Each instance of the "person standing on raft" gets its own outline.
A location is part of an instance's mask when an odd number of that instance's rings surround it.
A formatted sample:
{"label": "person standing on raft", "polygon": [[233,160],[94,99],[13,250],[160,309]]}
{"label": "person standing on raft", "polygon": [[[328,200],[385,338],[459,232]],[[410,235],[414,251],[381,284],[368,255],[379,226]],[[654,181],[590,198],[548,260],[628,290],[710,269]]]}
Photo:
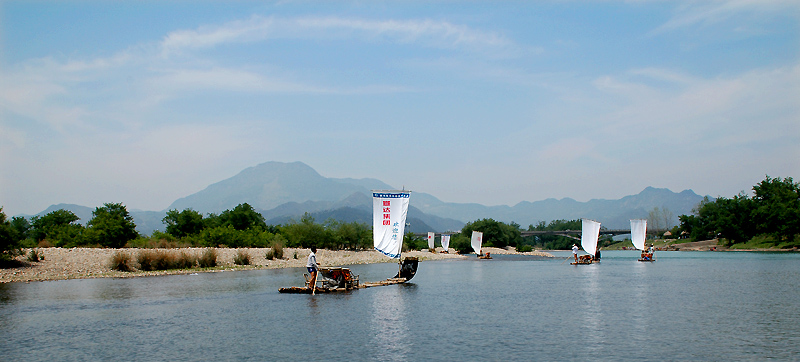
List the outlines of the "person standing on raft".
{"label": "person standing on raft", "polygon": [[578,261],[578,252],[579,248],[574,244],[572,246],[572,251],[576,264]]}
{"label": "person standing on raft", "polygon": [[311,246],[311,252],[308,257],[306,266],[310,276],[309,281],[309,289],[315,288],[316,281],[319,268],[316,258],[315,254],[317,250],[315,246]]}

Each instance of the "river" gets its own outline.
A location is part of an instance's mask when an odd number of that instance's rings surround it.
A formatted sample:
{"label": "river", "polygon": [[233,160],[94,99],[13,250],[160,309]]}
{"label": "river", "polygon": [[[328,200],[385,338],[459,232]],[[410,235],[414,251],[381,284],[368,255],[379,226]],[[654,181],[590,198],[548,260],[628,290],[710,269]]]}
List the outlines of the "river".
{"label": "river", "polygon": [[[277,288],[302,284],[302,269],[262,270],[119,279],[110,278],[6,284],[0,285],[0,361],[259,361],[282,360],[365,361],[532,361],[643,361],[703,361],[799,360],[800,352],[800,254],[752,252],[657,252],[655,263],[638,262],[636,251],[604,251],[602,263],[584,266],[568,265],[569,252],[556,252],[557,259],[497,255],[491,260],[454,260],[421,262],[416,276],[411,283],[358,290],[341,294],[305,295],[279,294]],[[362,281],[378,281],[396,273],[397,264],[352,265]]]}

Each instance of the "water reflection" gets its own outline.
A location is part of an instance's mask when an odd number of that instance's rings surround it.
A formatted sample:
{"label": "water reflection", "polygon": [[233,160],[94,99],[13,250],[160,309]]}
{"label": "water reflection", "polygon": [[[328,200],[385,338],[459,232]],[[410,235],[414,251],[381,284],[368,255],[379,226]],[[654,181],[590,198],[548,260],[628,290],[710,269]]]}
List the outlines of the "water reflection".
{"label": "water reflection", "polygon": [[12,301],[11,294],[12,283],[0,283],[0,305],[8,304]]}
{"label": "water reflection", "polygon": [[407,291],[403,287],[381,287],[373,298],[372,309],[371,328],[373,332],[373,344],[376,349],[376,358],[380,360],[395,361],[406,361],[409,350],[410,333],[406,320],[408,313],[403,295]]}
{"label": "water reflection", "polygon": [[603,331],[601,326],[601,322],[603,318],[599,298],[599,265],[593,264],[584,267],[584,274],[585,282],[583,283],[584,307],[584,317],[581,324],[586,332],[584,341],[591,354],[598,353],[604,339]]}
{"label": "water reflection", "polygon": [[318,316],[320,315],[320,311],[318,307],[318,302],[316,297],[317,297],[315,294],[314,296],[310,296],[310,298],[308,298],[308,308],[310,312],[311,316]]}
{"label": "water reflection", "polygon": [[630,314],[633,324],[632,329],[633,333],[630,337],[635,343],[635,345],[643,345],[646,343],[647,327],[649,323],[648,312],[648,305],[647,301],[649,290],[649,282],[647,279],[646,274],[649,263],[635,261],[632,268],[633,270],[630,282],[633,290],[631,294]]}

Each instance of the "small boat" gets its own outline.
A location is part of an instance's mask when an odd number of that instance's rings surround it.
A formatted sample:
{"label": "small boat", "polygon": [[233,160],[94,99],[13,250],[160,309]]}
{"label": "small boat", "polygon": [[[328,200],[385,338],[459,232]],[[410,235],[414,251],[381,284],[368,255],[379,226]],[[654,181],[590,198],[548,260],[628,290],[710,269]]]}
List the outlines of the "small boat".
{"label": "small boat", "polygon": [[449,249],[450,235],[448,234],[444,235],[441,235],[441,243],[443,250],[440,252],[443,253],[449,253]]}
{"label": "small boat", "polygon": [[300,294],[333,293],[340,292],[347,292],[357,289],[361,289],[379,286],[391,285],[404,283],[412,279],[416,273],[418,265],[418,258],[414,257],[407,257],[403,259],[399,272],[395,277],[386,279],[381,281],[361,283],[358,275],[354,275],[349,268],[335,267],[320,267],[318,280],[313,291],[307,286],[310,281],[308,274],[304,274],[306,281],[306,287],[288,287],[279,289],[279,293]]}
{"label": "small boat", "polygon": [[596,259],[597,247],[597,243],[599,238],[600,222],[587,219],[582,219],[581,246],[589,255],[583,255],[579,257],[577,262],[569,263],[572,265],[585,265],[592,264],[600,260]]}
{"label": "small boat", "polygon": [[491,257],[489,252],[486,253],[477,257],[480,259],[492,259],[492,257]]}
{"label": "small boat", "polygon": [[631,236],[632,242],[634,246],[637,250],[641,250],[641,255],[638,261],[645,262],[650,262],[654,261],[654,253],[650,250],[646,250],[645,244],[647,220],[643,219],[630,219],[631,227]]}
{"label": "small boat", "polygon": [[482,253],[481,255],[481,250],[483,233],[478,231],[472,231],[471,240],[471,246],[476,254],[478,258],[484,259]]}
{"label": "small boat", "polygon": [[[395,277],[376,282],[359,283],[358,276],[354,276],[348,268],[320,268],[318,279],[311,287],[292,287],[278,289],[282,293],[309,294],[339,292],[372,287],[405,283],[413,278],[417,271],[419,259],[415,257],[401,258],[403,236],[409,202],[410,191],[401,191],[393,190],[389,191],[373,190],[373,234],[374,248],[388,257],[398,259],[398,272]],[[310,282],[308,275],[304,274],[307,286]],[[322,283],[318,287],[316,283]]]}

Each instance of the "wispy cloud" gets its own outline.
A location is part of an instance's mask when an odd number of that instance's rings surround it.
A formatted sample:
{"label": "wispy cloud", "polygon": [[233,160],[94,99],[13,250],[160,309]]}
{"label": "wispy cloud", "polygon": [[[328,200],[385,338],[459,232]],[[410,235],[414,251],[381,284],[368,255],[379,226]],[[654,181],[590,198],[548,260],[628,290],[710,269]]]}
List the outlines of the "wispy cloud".
{"label": "wispy cloud", "polygon": [[273,38],[345,38],[402,43],[417,43],[423,46],[451,49],[474,52],[484,52],[488,55],[495,54],[500,50],[510,51],[516,46],[511,40],[495,32],[483,31],[462,25],[428,19],[396,20],[374,20],[354,18],[330,17],[313,17],[283,18],[254,16],[246,20],[238,20],[215,26],[206,26],[191,30],[181,30],[170,33],[162,41],[160,45],[165,54],[187,50],[214,47],[222,44],[255,42]]}
{"label": "wispy cloud", "polygon": [[656,34],[694,25],[711,24],[722,22],[736,16],[746,15],[751,16],[771,15],[777,13],[798,14],[800,10],[800,2],[793,0],[715,0],[707,1],[688,1],[677,8],[672,18],[652,32]]}

